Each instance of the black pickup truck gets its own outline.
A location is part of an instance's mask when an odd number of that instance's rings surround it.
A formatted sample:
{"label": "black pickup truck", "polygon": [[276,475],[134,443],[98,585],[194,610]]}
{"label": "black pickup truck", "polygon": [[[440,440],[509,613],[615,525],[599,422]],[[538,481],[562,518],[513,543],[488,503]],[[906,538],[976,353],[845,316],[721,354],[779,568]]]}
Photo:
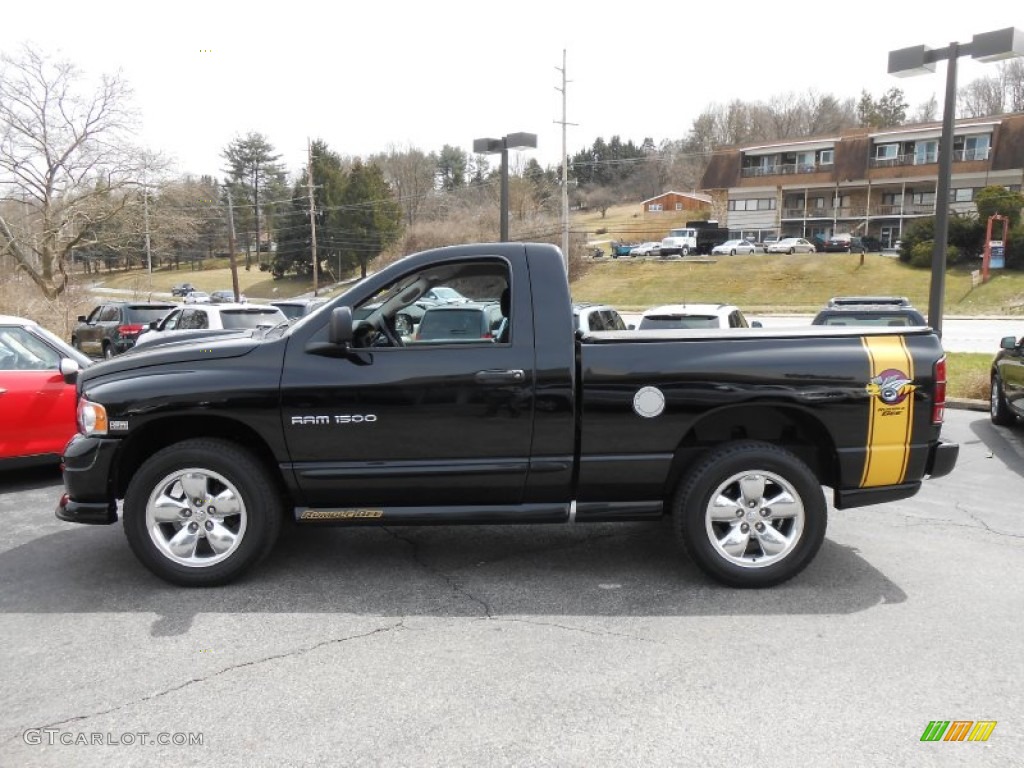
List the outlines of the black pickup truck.
{"label": "black pickup truck", "polygon": [[[237,576],[270,552],[284,520],[310,526],[481,523],[554,523],[655,520],[667,514],[689,556],[711,577],[737,587],[765,587],[794,576],[813,559],[825,535],[827,508],[822,486],[830,487],[838,510],[913,496],[924,477],[951,472],[959,446],[939,440],[945,402],[945,361],[938,337],[926,327],[875,330],[823,328],[573,333],[569,288],[559,249],[545,244],[504,243],[456,246],[408,255],[303,318],[263,334],[167,344],[133,353],[65,377],[78,377],[80,433],[66,447],[63,459],[65,491],[55,513],[64,521],[111,525],[121,513],[128,542],[142,563],[167,581],[190,586],[221,584]],[[445,332],[421,339],[405,308],[439,285],[454,289],[469,300],[444,316]],[[495,322],[481,324],[483,307]]]}

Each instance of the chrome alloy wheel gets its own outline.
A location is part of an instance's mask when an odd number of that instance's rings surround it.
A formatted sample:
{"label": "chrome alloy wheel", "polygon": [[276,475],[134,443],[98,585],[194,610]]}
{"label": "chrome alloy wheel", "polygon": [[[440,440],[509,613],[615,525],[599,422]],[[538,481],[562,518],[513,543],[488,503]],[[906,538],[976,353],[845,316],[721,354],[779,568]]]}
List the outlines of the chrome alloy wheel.
{"label": "chrome alloy wheel", "polygon": [[705,516],[705,527],[712,546],[728,563],[745,568],[760,568],[776,563],[789,555],[800,541],[806,518],[803,502],[794,487],[782,477],[770,472],[749,470],[735,474],[719,485],[711,495]]}
{"label": "chrome alloy wheel", "polygon": [[235,486],[220,474],[204,468],[186,468],[167,475],[155,486],[146,503],[146,528],[153,543],[162,555],[178,565],[197,568],[207,567],[225,560],[240,546],[247,528],[247,513],[241,494]]}

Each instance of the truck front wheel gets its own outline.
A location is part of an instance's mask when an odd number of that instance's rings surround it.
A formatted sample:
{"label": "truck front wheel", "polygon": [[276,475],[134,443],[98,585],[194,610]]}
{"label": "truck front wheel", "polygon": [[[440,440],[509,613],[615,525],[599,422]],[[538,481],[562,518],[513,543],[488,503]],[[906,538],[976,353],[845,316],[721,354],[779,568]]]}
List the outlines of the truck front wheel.
{"label": "truck front wheel", "polygon": [[688,256],[690,251],[688,246],[683,246],[680,250],[680,257],[684,257]]}
{"label": "truck front wheel", "polygon": [[821,546],[827,523],[827,510],[821,486],[809,468],[791,452],[772,444],[754,441],[728,443],[712,451],[682,478],[672,505],[673,525],[686,552],[706,574],[727,585],[743,588],[768,587],[792,578],[809,564]]}
{"label": "truck front wheel", "polygon": [[214,586],[228,582],[261,559],[271,550],[280,530],[282,511],[279,492],[267,478],[266,468],[248,451],[228,441],[212,439],[194,439],[174,444],[156,453],[144,463],[131,480],[124,499],[124,530],[132,550],[142,563],[160,578],[182,586]]}

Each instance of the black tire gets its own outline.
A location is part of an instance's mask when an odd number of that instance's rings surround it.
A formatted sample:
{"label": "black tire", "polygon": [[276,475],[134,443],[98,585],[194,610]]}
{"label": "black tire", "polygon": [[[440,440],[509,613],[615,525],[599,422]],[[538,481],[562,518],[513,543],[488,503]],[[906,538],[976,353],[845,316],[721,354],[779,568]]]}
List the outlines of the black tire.
{"label": "black tire", "polygon": [[685,257],[689,255],[689,249],[687,246],[683,246],[680,250],[680,255],[681,257]]}
{"label": "black tire", "polygon": [[108,342],[103,342],[102,353],[103,358],[107,360],[112,359],[115,355],[115,351],[112,344]]}
{"label": "black tire", "polygon": [[[191,587],[217,586],[229,582],[257,563],[270,552],[279,534],[283,512],[280,492],[269,478],[268,469],[247,450],[229,441],[214,439],[192,439],[168,446],[145,461],[130,482],[124,499],[123,520],[125,534],[135,555],[154,574],[171,583]],[[170,542],[195,524],[191,555],[179,555],[170,551]],[[150,515],[158,511],[174,518],[161,522]],[[225,550],[218,553],[210,541],[217,541]],[[151,504],[157,497],[165,500],[161,506]],[[191,495],[186,488],[187,482],[192,484]],[[201,526],[215,535],[208,537]],[[222,504],[219,514],[216,509],[218,503]]]}
{"label": "black tire", "polygon": [[[720,446],[704,456],[681,480],[672,503],[673,526],[684,549],[702,571],[719,582],[737,588],[759,588],[772,586],[794,577],[812,561],[823,541],[827,525],[827,510],[821,485],[809,468],[791,452],[776,445],[757,441],[739,441]],[[741,478],[750,496],[742,503]],[[780,546],[778,552],[772,553],[763,545]],[[723,542],[738,550],[733,553],[726,552]],[[793,499],[793,507],[785,501],[786,497]]]}
{"label": "black tire", "polygon": [[793,248],[791,247],[788,252],[790,256],[795,254],[795,248]]}
{"label": "black tire", "polygon": [[1017,420],[1015,415],[1010,409],[1005,399],[1005,395],[1003,391],[1001,380],[998,374],[994,374],[991,379],[990,390],[990,416],[992,423],[1002,426],[1011,426],[1015,424]]}
{"label": "black tire", "polygon": [[72,336],[71,343],[73,348],[79,351],[81,351],[80,343],[77,336]]}
{"label": "black tire", "polygon": [[730,251],[730,255],[734,256],[736,255],[736,251],[737,250],[733,249]]}

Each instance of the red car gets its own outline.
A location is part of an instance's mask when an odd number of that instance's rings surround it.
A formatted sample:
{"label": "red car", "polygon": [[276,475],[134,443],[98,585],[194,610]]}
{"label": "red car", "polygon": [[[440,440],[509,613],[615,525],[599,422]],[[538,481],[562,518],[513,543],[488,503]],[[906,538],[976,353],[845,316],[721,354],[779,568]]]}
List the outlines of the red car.
{"label": "red car", "polygon": [[91,360],[33,321],[0,314],[0,469],[9,469],[36,463],[57,463],[66,444],[77,431],[75,385],[65,383],[61,370],[89,367]]}

